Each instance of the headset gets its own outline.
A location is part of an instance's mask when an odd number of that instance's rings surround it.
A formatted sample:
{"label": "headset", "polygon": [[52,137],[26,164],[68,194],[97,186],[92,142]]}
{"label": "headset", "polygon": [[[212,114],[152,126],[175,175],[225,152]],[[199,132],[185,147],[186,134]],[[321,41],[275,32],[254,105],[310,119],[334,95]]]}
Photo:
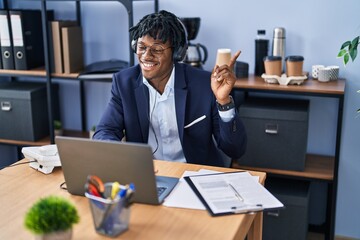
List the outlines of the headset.
{"label": "headset", "polygon": [[[188,46],[188,43],[187,30],[185,26],[182,21],[178,18],[177,17],[178,22],[179,22],[183,29],[183,33],[184,44],[176,49],[174,49],[173,56],[174,61],[180,62],[178,61],[183,61],[186,55],[187,50]],[[131,47],[136,54],[136,50],[137,40],[133,39],[131,42]]]}

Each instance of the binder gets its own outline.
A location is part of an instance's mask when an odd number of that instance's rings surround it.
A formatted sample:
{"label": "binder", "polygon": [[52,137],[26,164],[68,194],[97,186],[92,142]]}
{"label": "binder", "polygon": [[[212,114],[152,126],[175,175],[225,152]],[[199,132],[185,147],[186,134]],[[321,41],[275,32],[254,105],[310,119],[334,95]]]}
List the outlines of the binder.
{"label": "binder", "polygon": [[51,21],[51,31],[53,51],[53,59],[54,63],[53,70],[54,73],[64,73],[63,53],[62,42],[62,33],[61,28],[63,27],[74,26],[78,25],[76,21],[65,21],[62,20],[58,21]]}
{"label": "binder", "polygon": [[64,69],[64,73],[68,74],[71,73],[75,73],[80,71],[84,68],[83,51],[83,45],[82,28],[79,26],[72,26],[70,27],[64,27],[60,30],[62,30],[62,38]]}
{"label": "binder", "polygon": [[1,53],[1,57],[2,67],[0,68],[7,69],[15,69],[14,64],[13,51],[11,35],[8,12],[7,10],[0,10],[0,37]]}
{"label": "binder", "polygon": [[17,70],[27,70],[39,67],[44,65],[44,56],[43,35],[41,17],[41,10],[9,10],[10,17],[11,27],[15,68]]}

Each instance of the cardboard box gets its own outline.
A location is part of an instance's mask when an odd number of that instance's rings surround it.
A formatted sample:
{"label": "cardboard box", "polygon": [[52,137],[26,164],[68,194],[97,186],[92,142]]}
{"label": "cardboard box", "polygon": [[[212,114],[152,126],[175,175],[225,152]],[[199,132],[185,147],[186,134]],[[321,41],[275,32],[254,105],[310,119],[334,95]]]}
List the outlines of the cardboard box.
{"label": "cardboard box", "polygon": [[248,138],[247,149],[245,154],[241,158],[237,160],[240,165],[258,167],[289,170],[303,171],[305,167],[305,161],[307,148],[308,128],[308,112],[309,104],[308,100],[283,99],[269,98],[253,98],[246,99],[244,103],[240,106],[239,111],[240,116],[245,126]]}

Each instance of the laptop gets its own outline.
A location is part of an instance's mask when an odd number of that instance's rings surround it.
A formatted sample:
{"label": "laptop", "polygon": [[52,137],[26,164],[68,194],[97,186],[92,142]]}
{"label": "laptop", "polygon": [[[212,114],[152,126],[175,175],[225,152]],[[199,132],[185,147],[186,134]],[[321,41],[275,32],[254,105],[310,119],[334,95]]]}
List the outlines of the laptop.
{"label": "laptop", "polygon": [[98,175],[104,182],[112,182],[117,181],[121,184],[125,184],[134,183],[135,187],[133,202],[156,205],[161,204],[177,183],[179,179],[175,178],[155,175],[152,152],[151,147],[146,144],[123,142],[92,140],[92,139],[56,136],[55,140],[68,192],[72,194],[84,196],[85,190],[84,186],[88,175]]}

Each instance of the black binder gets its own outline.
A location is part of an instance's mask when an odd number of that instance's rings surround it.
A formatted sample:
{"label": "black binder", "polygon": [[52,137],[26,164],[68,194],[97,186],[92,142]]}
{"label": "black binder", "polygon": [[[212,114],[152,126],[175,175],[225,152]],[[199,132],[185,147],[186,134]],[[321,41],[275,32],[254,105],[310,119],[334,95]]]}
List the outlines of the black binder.
{"label": "black binder", "polygon": [[5,69],[14,69],[14,62],[13,53],[12,40],[10,28],[10,19],[7,10],[0,10],[0,34],[1,52],[2,68]]}
{"label": "black binder", "polygon": [[44,65],[44,55],[43,36],[41,16],[41,10],[10,10],[9,13],[10,17],[12,37],[15,68],[17,70],[27,70],[39,67]]}

